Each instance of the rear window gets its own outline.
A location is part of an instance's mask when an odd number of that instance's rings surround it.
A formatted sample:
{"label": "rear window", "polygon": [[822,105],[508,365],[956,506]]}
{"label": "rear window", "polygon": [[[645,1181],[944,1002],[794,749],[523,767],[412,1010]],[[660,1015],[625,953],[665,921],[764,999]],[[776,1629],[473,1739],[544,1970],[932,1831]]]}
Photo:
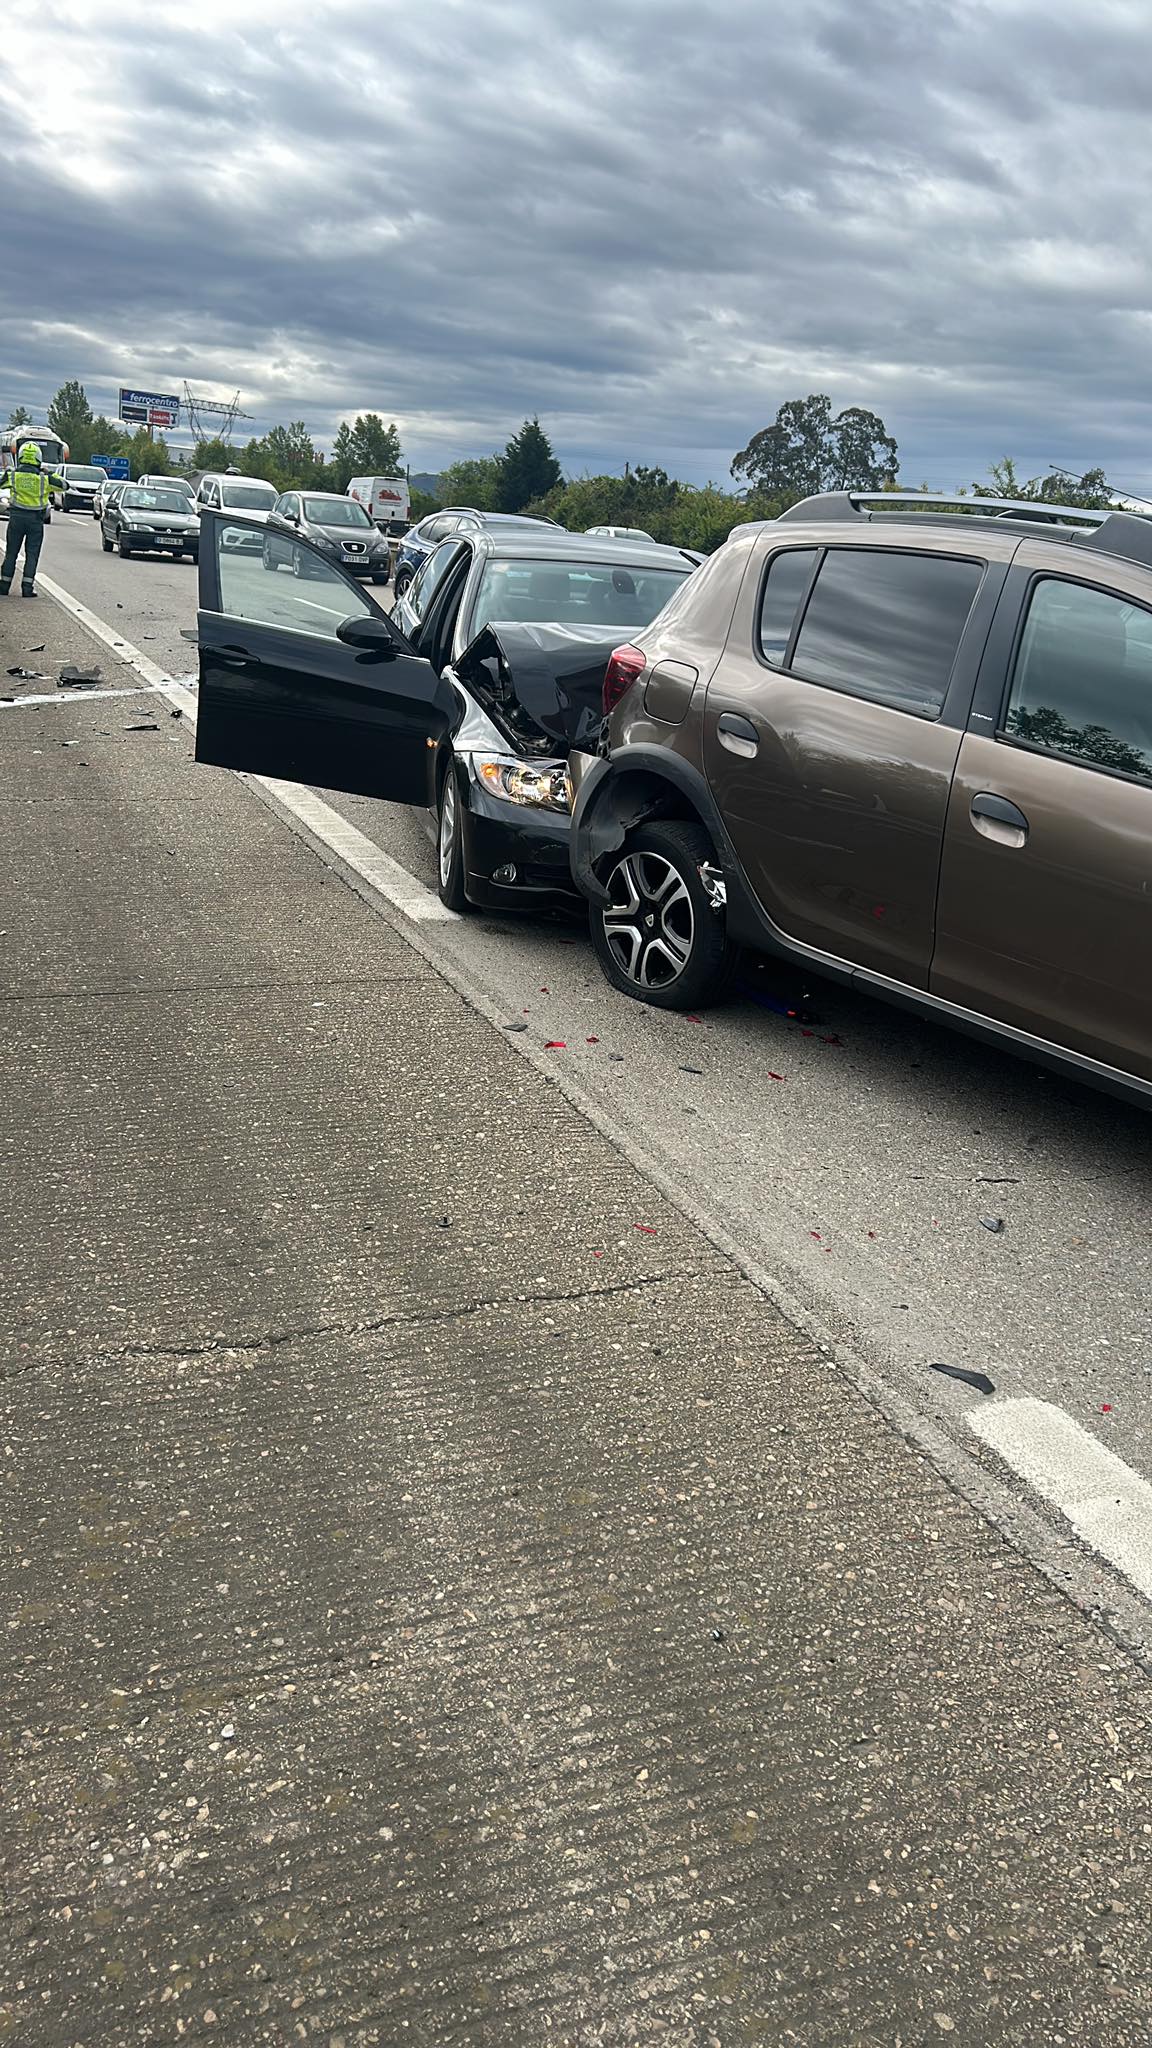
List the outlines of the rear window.
{"label": "rear window", "polygon": [[547,561],[490,561],[483,571],[471,624],[471,638],[491,621],[601,625],[634,630],[649,624],[690,572],[692,566],[657,568],[551,560]]}
{"label": "rear window", "polygon": [[221,486],[221,501],[228,509],[262,511],[271,509],[276,502],[276,493],[270,486],[235,484],[228,483]]}
{"label": "rear window", "polygon": [[803,677],[920,717],[936,718],[942,709],[959,643],[984,572],[981,564],[946,556],[877,549],[832,548],[825,557],[801,624],[791,666]]}
{"label": "rear window", "polygon": [[69,464],[64,466],[64,474],[70,481],[99,483],[104,477],[104,471],[98,467],[82,465]]}

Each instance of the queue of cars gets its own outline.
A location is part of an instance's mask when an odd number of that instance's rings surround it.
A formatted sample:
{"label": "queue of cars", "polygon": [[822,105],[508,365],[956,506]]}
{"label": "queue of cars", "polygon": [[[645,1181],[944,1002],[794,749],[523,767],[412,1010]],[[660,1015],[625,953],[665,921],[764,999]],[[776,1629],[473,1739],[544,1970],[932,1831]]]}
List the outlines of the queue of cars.
{"label": "queue of cars", "polygon": [[724,996],[746,951],[779,955],[1127,1096],[1152,1103],[1152,524],[1132,516],[1064,510],[1046,527],[1013,501],[946,501],[917,494],[835,494],[800,505],[774,522],[740,527],[706,563],[648,542],[478,522],[442,536],[389,615],[311,540],[307,608],[292,600],[299,583],[229,542],[229,522],[217,514],[201,556],[199,760],[432,808],[438,820],[440,894],[454,907],[564,900],[574,886],[588,901],[593,943],[607,978],[623,993],[658,1008],[693,1009]]}

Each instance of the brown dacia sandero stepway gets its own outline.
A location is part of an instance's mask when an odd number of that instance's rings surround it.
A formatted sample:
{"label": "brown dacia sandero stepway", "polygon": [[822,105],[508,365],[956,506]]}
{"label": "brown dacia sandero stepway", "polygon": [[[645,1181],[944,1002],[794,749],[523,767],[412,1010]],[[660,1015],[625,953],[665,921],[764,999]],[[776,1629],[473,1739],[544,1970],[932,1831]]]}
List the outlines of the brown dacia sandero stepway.
{"label": "brown dacia sandero stepway", "polygon": [[738,528],[641,634],[613,654],[604,679],[605,736],[600,756],[574,756],[573,875],[590,902],[592,937],[605,974],[618,989],[650,1005],[691,1010],[725,993],[744,949],[777,954],[1125,1095],[1152,1103],[1152,522],[1124,512],[1098,513],[1002,500],[933,500],[916,493],[851,493],[808,499],[774,522]]}

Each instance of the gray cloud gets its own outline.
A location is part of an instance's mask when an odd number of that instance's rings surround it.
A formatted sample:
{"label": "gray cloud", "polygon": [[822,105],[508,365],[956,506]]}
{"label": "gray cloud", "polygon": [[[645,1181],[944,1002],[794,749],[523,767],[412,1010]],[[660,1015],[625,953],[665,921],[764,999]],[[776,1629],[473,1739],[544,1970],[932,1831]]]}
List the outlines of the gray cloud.
{"label": "gray cloud", "polygon": [[416,467],[499,445],[527,412],[539,410],[569,468],[651,459],[699,480],[724,476],[732,453],[790,397],[814,389],[879,410],[897,437],[909,480],[962,481],[1010,450],[1029,468],[1101,461],[1128,487],[1152,489],[1146,356],[1152,313],[1152,249],[1144,199],[1152,155],[1144,103],[1150,38],[1142,5],[1103,0],[1079,14],[1024,0],[811,0],[803,10],[731,0],[560,0],[377,10],[322,0],[303,13],[262,0],[202,0],[194,28],[153,11],[147,45],[129,0],[74,0],[69,37],[53,11],[13,40],[1,85],[4,176],[0,255],[7,276],[33,280],[34,306],[9,292],[0,308],[0,402],[42,403],[65,376],[79,375],[102,406],[122,381],[240,388],[256,427],[299,415],[327,442],[341,413],[371,408],[397,418]]}

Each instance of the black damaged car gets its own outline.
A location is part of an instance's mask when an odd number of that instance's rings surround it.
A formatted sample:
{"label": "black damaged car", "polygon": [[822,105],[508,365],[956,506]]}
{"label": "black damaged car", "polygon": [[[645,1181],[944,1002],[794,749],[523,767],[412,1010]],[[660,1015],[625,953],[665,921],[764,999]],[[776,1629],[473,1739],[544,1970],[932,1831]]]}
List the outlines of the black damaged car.
{"label": "black damaged car", "polygon": [[652,542],[611,543],[543,528],[491,530],[446,539],[427,561],[395,607],[394,621],[455,689],[459,716],[435,753],[429,799],[437,821],[438,890],[449,907],[513,908],[576,900],[567,856],[571,801],[567,762],[571,749],[592,747],[603,718],[602,688],[605,669],[614,649],[656,616],[696,566],[696,557]]}
{"label": "black damaged car", "polygon": [[602,722],[602,680],[611,651],[656,615],[695,568],[693,557],[654,544],[603,544],[558,532],[554,537],[473,535],[437,549],[392,619],[342,565],[301,537],[294,544],[310,557],[299,578],[268,574],[259,551],[265,529],[257,521],[209,509],[202,512],[198,631],[200,686],[196,754],[201,762],[432,809],[437,819],[440,895],[452,908],[578,903],[568,866],[569,751],[591,746]]}

